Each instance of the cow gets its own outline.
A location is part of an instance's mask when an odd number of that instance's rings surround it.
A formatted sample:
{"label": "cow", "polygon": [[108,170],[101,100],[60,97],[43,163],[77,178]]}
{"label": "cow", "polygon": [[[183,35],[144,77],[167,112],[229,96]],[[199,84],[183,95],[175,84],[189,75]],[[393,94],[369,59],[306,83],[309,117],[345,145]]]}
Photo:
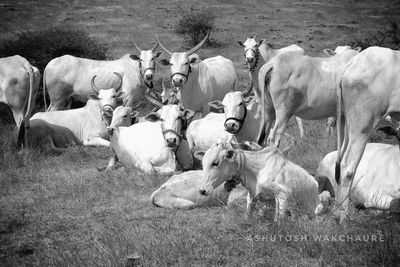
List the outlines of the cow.
{"label": "cow", "polygon": [[[336,88],[345,67],[351,58],[358,54],[361,49],[358,47],[353,49],[349,46],[341,47],[335,49],[332,56],[324,58],[312,57],[293,52],[282,53],[276,56],[261,68],[259,74],[259,84],[262,95],[262,119],[266,124],[260,139],[269,134],[267,144],[278,146],[284,132],[287,126],[288,121],[292,115],[309,120],[316,120],[330,117],[336,115]],[[270,133],[272,122],[276,118],[274,126]]]}
{"label": "cow", "polygon": [[213,100],[222,100],[225,94],[236,89],[237,85],[237,77],[234,66],[232,61],[221,56],[218,56],[201,60],[197,57],[189,57],[194,53],[201,48],[209,36],[209,31],[204,39],[196,46],[186,52],[171,52],[163,46],[159,40],[157,34],[157,39],[162,49],[170,55],[170,60],[164,59],[160,60],[161,64],[170,66],[172,84],[176,89],[183,106],[192,110],[204,116],[210,112],[210,108],[207,103]]}
{"label": "cow", "polygon": [[251,87],[245,91],[241,92],[239,91],[227,93],[222,102],[218,100],[212,101],[208,104],[215,109],[224,111],[224,113],[210,113],[203,118],[192,122],[189,125],[186,135],[190,148],[193,153],[199,150],[206,150],[212,146],[218,139],[234,135],[238,142],[250,141],[257,142],[259,135],[259,130],[261,126],[261,121],[258,116],[258,111],[259,103],[252,97],[248,96]]}
{"label": "cow", "polygon": [[227,205],[228,199],[232,190],[236,185],[233,179],[223,185],[220,186],[209,195],[207,196],[203,196],[198,193],[203,179],[203,170],[195,170],[193,171],[189,171],[174,175],[158,189],[151,194],[150,199],[153,204],[158,207],[177,209],[188,209],[198,207],[203,207]]}
{"label": "cow", "polygon": [[[123,80],[120,80],[118,87],[109,89],[102,89],[98,90],[98,96],[94,95],[88,95],[89,99],[84,107],[72,110],[68,110],[44,112],[39,112],[32,116],[31,120],[38,119],[42,120],[50,124],[66,128],[73,132],[74,135],[79,142],[86,146],[104,146],[109,147],[110,143],[108,140],[107,126],[109,122],[113,110],[117,105],[117,98],[123,95],[123,93],[120,89]],[[93,88],[97,88],[95,82],[96,75],[91,80],[91,84]],[[117,77],[118,73],[114,73]]]}
{"label": "cow", "polygon": [[267,200],[275,197],[276,204],[275,221],[285,217],[288,210],[293,215],[305,214],[312,218],[316,215],[321,214],[324,210],[318,196],[318,183],[306,170],[286,159],[281,151],[275,147],[268,147],[258,151],[243,151],[239,148],[234,148],[231,143],[224,141],[217,141],[207,152],[199,151],[194,154],[197,158],[202,159],[202,163],[204,174],[204,179],[199,191],[200,195],[208,195],[216,188],[230,177],[236,177],[248,191],[247,204],[247,216],[251,216],[253,212],[256,199],[262,199]]}
{"label": "cow", "polygon": [[[38,90],[41,77],[39,70],[33,66],[24,58],[18,55],[0,58],[0,101],[6,104],[11,108],[18,132],[20,128],[29,127],[29,117],[34,105],[34,104]],[[22,143],[22,139],[24,136],[24,130],[22,130],[18,146]]]}
{"label": "cow", "polygon": [[120,80],[120,78],[112,76],[112,72],[118,72],[122,78],[123,105],[128,106],[134,106],[142,96],[144,84],[151,87],[153,86],[152,81],[154,77],[155,65],[154,59],[160,56],[161,52],[155,53],[158,43],[150,50],[141,50],[134,41],[134,43],[140,54],[139,56],[132,54],[127,54],[118,59],[110,61],[89,59],[66,55],[52,59],[46,66],[43,77],[43,92],[45,97],[46,87],[50,98],[50,105],[47,110],[50,111],[60,110],[66,99],[70,96],[79,101],[85,103],[89,94],[98,94],[98,91],[94,89],[90,86],[90,78],[95,75],[99,76],[97,83],[99,87],[106,88],[116,87]]}
{"label": "cow", "polygon": [[[349,61],[337,86],[337,91],[338,103],[338,108],[337,113],[340,114],[344,111],[346,126],[344,140],[338,135],[338,155],[336,165],[335,179],[338,185],[337,196],[338,202],[342,203],[339,213],[341,219],[347,218],[349,203],[348,198],[357,169],[360,162],[370,135],[380,119],[388,115],[396,121],[400,121],[400,84],[399,80],[400,66],[400,52],[392,49],[374,46],[364,50]],[[338,132],[343,131],[339,122],[343,118],[338,117]]]}
{"label": "cow", "polygon": [[[258,102],[260,102],[261,94],[258,84],[258,76],[260,68],[266,63],[276,56],[283,53],[288,52],[296,52],[300,54],[305,55],[305,50],[297,45],[292,45],[278,49],[272,49],[271,45],[267,43],[265,39],[263,39],[258,42],[256,42],[255,37],[248,37],[244,43],[241,41],[236,41],[244,50],[244,55],[247,66],[249,70],[249,74],[251,81],[250,87],[252,87],[255,95]],[[304,136],[304,131],[302,122],[301,118],[295,117],[299,128],[301,138],[305,137]]]}
{"label": "cow", "polygon": [[[181,147],[183,132],[186,127],[187,120],[193,116],[194,112],[177,105],[164,105],[155,99],[151,103],[156,103],[161,108],[156,112],[151,112],[145,116],[146,122],[138,123],[128,127],[117,127],[112,120],[109,130],[110,133],[112,127],[111,146],[114,155],[110,160],[106,170],[112,170],[118,161],[122,163],[125,167],[134,167],[146,174],[163,173],[169,173],[174,172],[177,168],[177,153],[186,153],[186,157],[191,159],[191,155],[187,145]],[[183,164],[182,169],[189,169],[193,163],[193,159]]]}
{"label": "cow", "polygon": [[[398,176],[400,172],[400,159],[399,146],[395,145],[379,143],[367,143],[365,149],[354,176],[351,189],[350,199],[356,206],[360,207],[380,209],[400,213],[400,180]],[[335,166],[337,158],[337,151],[333,151],[325,156],[320,162],[315,175],[328,177],[330,182],[337,192],[338,185],[335,179]]]}

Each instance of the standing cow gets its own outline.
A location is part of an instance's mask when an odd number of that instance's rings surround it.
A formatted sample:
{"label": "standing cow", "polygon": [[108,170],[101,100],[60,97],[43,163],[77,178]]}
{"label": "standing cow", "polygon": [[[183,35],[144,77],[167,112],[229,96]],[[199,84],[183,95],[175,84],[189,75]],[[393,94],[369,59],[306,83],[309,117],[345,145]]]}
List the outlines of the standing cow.
{"label": "standing cow", "polygon": [[204,116],[210,112],[210,108],[207,103],[213,100],[222,100],[225,94],[236,89],[237,83],[237,77],[234,66],[232,61],[221,56],[212,57],[201,61],[198,57],[191,57],[191,55],[201,48],[209,36],[209,31],[204,39],[196,46],[186,52],[171,52],[164,47],[158,40],[162,49],[170,55],[170,60],[164,59],[160,61],[161,64],[170,66],[171,70],[171,75],[172,85],[178,90],[178,97],[181,101],[183,106],[201,114]]}
{"label": "standing cow", "polygon": [[98,91],[93,90],[90,85],[90,78],[96,75],[99,76],[97,83],[99,87],[106,88],[115,87],[119,82],[119,78],[115,76],[111,73],[116,72],[120,74],[123,80],[121,89],[123,93],[123,104],[126,106],[132,106],[139,101],[143,92],[143,83],[151,87],[155,69],[155,63],[154,59],[162,53],[155,53],[155,49],[158,47],[158,43],[150,50],[142,50],[134,43],[141,55],[127,54],[120,58],[112,61],[96,60],[76,57],[69,55],[65,55],[54,59],[49,62],[45,68],[43,80],[44,91],[44,97],[46,88],[50,97],[50,104],[48,111],[60,110],[67,98],[71,96],[84,103],[87,101],[87,96],[94,93],[97,95]]}

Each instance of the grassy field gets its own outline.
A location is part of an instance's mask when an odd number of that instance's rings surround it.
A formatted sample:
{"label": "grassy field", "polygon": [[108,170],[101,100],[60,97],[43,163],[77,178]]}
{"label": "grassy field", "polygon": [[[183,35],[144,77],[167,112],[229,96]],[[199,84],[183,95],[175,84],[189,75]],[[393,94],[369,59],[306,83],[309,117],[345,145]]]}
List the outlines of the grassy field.
{"label": "grassy field", "polygon": [[[292,265],[308,266],[367,265],[394,266],[400,261],[400,229],[399,218],[388,214],[371,211],[358,211],[347,225],[339,225],[329,214],[313,221],[290,220],[275,225],[270,219],[254,218],[247,221],[244,217],[245,199],[241,199],[229,206],[178,211],[155,208],[149,201],[150,194],[169,177],[162,176],[146,177],[134,170],[121,169],[111,173],[102,173],[97,170],[107,164],[110,151],[104,148],[74,147],[61,155],[52,155],[39,151],[13,152],[10,146],[11,134],[9,128],[0,124],[0,266],[40,265],[123,266],[131,255],[136,255],[143,265],[241,265],[249,266]],[[39,1],[5,1],[0,2],[0,38],[11,38],[17,30],[40,29],[50,26],[67,25],[86,30],[95,38],[109,46],[109,58],[117,58],[126,53],[136,52],[130,40],[134,36],[139,45],[147,47],[154,43],[156,31],[165,45],[173,51],[189,48],[184,38],[174,32],[174,26],[183,11],[205,9],[216,14],[216,29],[211,36],[217,45],[200,50],[199,54],[204,57],[222,54],[235,62],[242,86],[248,82],[240,48],[235,42],[251,35],[266,38],[276,47],[297,43],[312,55],[320,55],[323,48],[333,48],[337,45],[352,44],[353,40],[365,38],[387,29],[389,21],[399,20],[400,1],[245,1],[127,1],[90,0],[86,1]],[[335,137],[325,135],[324,122],[309,122],[305,123],[306,139],[298,140],[298,130],[293,122],[287,131],[296,137],[297,141],[288,158],[313,173],[324,155],[335,149]],[[168,76],[167,70],[158,66],[157,76]],[[344,236],[345,242],[332,237]],[[357,237],[371,239],[360,242]],[[375,140],[382,139],[380,135],[374,135]],[[375,236],[378,241],[370,241]]]}

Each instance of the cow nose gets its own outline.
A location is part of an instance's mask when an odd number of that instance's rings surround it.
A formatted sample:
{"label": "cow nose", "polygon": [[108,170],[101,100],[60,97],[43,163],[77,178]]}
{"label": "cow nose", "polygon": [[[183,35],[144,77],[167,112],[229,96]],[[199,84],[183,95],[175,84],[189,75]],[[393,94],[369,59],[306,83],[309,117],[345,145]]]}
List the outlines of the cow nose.
{"label": "cow nose", "polygon": [[206,194],[206,190],[202,189],[199,190],[200,195],[201,195],[205,196]]}
{"label": "cow nose", "polygon": [[246,59],[248,63],[252,63],[254,59],[253,57],[247,57]]}
{"label": "cow nose", "polygon": [[176,147],[177,143],[177,138],[169,138],[166,140],[168,147]]}
{"label": "cow nose", "polygon": [[108,127],[107,129],[108,133],[110,136],[113,135],[114,131],[114,128]]}
{"label": "cow nose", "polygon": [[226,122],[225,125],[226,130],[231,133],[234,133],[238,131],[239,127],[239,125],[235,122]]}
{"label": "cow nose", "polygon": [[153,74],[150,73],[145,75],[146,80],[151,80],[153,78]]}
{"label": "cow nose", "polygon": [[174,86],[178,86],[182,85],[183,79],[181,78],[174,78],[173,80]]}

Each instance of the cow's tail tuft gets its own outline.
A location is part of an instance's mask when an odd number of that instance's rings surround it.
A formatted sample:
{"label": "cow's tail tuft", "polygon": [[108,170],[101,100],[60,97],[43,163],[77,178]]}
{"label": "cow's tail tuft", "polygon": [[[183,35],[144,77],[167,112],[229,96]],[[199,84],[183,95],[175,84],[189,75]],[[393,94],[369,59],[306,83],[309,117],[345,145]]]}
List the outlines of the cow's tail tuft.
{"label": "cow's tail tuft", "polygon": [[25,121],[23,120],[20,126],[18,133],[17,143],[16,146],[16,150],[21,150],[22,148],[25,144]]}

